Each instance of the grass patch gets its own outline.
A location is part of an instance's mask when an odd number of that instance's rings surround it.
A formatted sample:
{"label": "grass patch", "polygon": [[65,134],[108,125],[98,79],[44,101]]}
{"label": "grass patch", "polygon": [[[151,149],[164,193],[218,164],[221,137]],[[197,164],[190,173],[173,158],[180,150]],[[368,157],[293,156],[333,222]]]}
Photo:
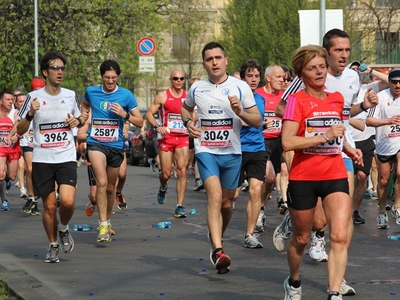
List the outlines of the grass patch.
{"label": "grass patch", "polygon": [[22,300],[22,299],[14,294],[8,287],[6,283],[3,278],[0,278],[0,300]]}

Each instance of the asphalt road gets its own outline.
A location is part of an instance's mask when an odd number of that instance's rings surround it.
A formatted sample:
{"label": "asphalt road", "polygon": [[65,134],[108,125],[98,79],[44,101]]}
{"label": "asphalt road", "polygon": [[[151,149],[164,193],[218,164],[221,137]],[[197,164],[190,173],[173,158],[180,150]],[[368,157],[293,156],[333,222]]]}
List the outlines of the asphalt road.
{"label": "asphalt road", "polygon": [[[157,175],[148,168],[137,166],[128,166],[127,182],[123,192],[128,202],[128,210],[122,211],[117,210],[111,221],[116,234],[110,244],[96,243],[97,229],[90,232],[72,232],[76,244],[73,252],[66,254],[60,253],[60,264],[45,264],[44,259],[48,245],[40,217],[23,214],[20,210],[24,203],[19,197],[19,189],[13,186],[9,193],[10,211],[6,212],[0,211],[0,277],[22,298],[27,300],[66,299],[177,299],[284,299],[282,283],[289,274],[285,252],[277,252],[272,245],[272,232],[281,219],[274,198],[266,206],[267,223],[266,230],[259,238],[264,245],[264,249],[248,249],[243,247],[245,224],[246,193],[241,194],[230,225],[224,236],[224,250],[232,259],[231,273],[218,275],[209,261],[209,245],[206,238],[207,228],[205,216],[206,194],[192,191],[194,177],[189,175],[185,205],[186,211],[195,208],[197,212],[186,219],[174,219],[175,196],[175,178],[170,178],[167,203],[159,205],[156,200],[157,189],[159,185]],[[356,289],[357,295],[346,298],[359,299],[394,299],[400,296],[399,251],[400,241],[388,240],[387,235],[400,234],[400,227],[390,218],[390,228],[386,230],[376,230],[377,200],[363,200],[361,213],[368,223],[356,227],[350,252],[346,276],[347,281]],[[301,270],[303,291],[303,299],[326,299],[327,272],[325,263],[313,262],[306,253]],[[79,184],[76,201],[76,210],[70,224],[85,223],[97,227],[97,214],[87,218],[84,211],[89,190],[85,166],[78,170]],[[153,224],[161,221],[172,221],[172,228],[166,229],[151,228]]]}

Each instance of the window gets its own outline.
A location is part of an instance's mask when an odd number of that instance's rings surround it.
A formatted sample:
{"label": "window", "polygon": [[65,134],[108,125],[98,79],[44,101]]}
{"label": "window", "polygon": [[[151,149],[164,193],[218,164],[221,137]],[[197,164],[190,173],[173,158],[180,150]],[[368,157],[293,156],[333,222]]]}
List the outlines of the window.
{"label": "window", "polygon": [[180,59],[187,56],[188,46],[187,39],[185,33],[181,32],[180,32],[175,28],[173,26],[172,33],[172,57],[176,59]]}
{"label": "window", "polygon": [[387,7],[388,5],[388,0],[376,0],[376,7]]}
{"label": "window", "polygon": [[377,51],[376,58],[376,62],[382,64],[397,64],[400,59],[400,45],[399,32],[384,32],[383,35],[378,32],[376,34],[376,47]]}

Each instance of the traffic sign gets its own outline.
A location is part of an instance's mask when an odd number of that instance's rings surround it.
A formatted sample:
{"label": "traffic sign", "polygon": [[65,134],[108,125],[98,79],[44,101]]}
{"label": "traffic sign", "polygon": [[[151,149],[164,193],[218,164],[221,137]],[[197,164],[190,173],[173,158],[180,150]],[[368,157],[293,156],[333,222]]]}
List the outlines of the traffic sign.
{"label": "traffic sign", "polygon": [[153,55],[156,50],[156,45],[155,40],[149,37],[144,37],[140,39],[137,44],[137,49],[140,54],[141,55],[145,56],[149,56]]}
{"label": "traffic sign", "polygon": [[155,57],[153,56],[139,56],[139,71],[142,72],[155,72]]}

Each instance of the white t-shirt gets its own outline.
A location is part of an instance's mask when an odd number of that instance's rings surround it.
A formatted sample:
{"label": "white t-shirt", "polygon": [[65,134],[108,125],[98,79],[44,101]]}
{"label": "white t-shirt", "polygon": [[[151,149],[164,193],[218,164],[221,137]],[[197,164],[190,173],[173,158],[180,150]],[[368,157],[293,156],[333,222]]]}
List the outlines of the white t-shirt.
{"label": "white t-shirt", "polygon": [[[364,131],[361,131],[355,128],[350,125],[348,128],[348,130],[355,142],[367,140],[369,137],[375,134],[375,128],[370,126],[365,125],[365,127]],[[372,90],[376,92],[377,93],[379,93],[379,81],[378,81],[367,84],[365,84],[361,85],[359,93],[357,99],[357,104],[361,103],[364,101],[364,97],[367,90],[372,87]],[[360,119],[365,121],[369,111],[365,112],[364,111],[359,114],[353,117],[353,118]]]}
{"label": "white t-shirt", "polygon": [[188,106],[194,108],[197,104],[197,113],[199,120],[197,125],[201,130],[201,138],[194,139],[195,153],[205,152],[215,154],[241,154],[240,131],[242,124],[241,119],[235,114],[231,108],[228,96],[236,95],[241,102],[243,108],[247,109],[256,106],[253,93],[247,83],[233,77],[228,76],[227,80],[220,84],[214,84],[208,79],[202,80],[194,83],[188,92],[184,103]]}
{"label": "white t-shirt", "polygon": [[40,108],[36,112],[32,121],[33,131],[33,162],[48,163],[61,163],[65,162],[76,161],[76,152],[72,129],[65,122],[68,117],[68,113],[75,117],[79,117],[81,115],[78,100],[74,91],[68,89],[62,88],[59,94],[55,96],[49,95],[44,88],[29,93],[18,115],[20,119],[24,118],[29,110],[33,99],[36,97],[40,104]]}
{"label": "white t-shirt", "polygon": [[[389,124],[384,126],[376,127],[376,154],[383,155],[387,156],[394,155],[399,151],[400,147],[400,125]],[[400,98],[395,99],[392,95],[389,88],[378,93],[377,95],[379,99],[378,105],[375,107],[370,109],[368,116],[373,117],[378,119],[382,119],[389,118],[395,115],[400,115]]]}

